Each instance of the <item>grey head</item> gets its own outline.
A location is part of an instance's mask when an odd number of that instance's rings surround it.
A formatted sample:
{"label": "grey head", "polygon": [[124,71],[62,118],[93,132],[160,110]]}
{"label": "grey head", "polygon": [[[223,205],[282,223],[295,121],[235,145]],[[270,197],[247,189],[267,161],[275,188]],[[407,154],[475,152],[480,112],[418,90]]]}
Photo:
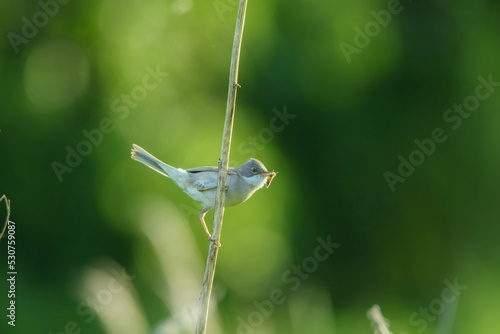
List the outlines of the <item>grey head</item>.
{"label": "grey head", "polygon": [[260,183],[264,180],[266,180],[266,187],[270,186],[271,182],[276,175],[275,171],[271,172],[267,171],[266,167],[258,160],[253,158],[241,165],[233,169],[239,174],[247,179],[247,180],[256,185]]}

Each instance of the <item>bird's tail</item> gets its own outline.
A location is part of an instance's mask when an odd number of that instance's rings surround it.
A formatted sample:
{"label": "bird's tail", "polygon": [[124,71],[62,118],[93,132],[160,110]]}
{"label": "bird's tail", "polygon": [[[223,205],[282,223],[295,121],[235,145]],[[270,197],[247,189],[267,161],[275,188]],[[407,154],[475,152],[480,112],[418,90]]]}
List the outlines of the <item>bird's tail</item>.
{"label": "bird's tail", "polygon": [[144,164],[145,165],[162,174],[177,181],[178,175],[181,170],[173,167],[161,161],[136,144],[133,144],[133,148],[131,152],[131,157],[135,160]]}

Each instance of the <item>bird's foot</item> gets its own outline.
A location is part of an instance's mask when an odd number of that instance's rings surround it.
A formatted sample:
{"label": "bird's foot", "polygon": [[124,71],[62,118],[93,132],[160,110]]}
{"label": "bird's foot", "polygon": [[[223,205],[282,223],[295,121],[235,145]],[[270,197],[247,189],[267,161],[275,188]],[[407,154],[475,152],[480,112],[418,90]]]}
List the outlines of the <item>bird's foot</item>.
{"label": "bird's foot", "polygon": [[208,238],[209,243],[210,242],[215,244],[213,245],[216,245],[216,247],[221,247],[221,243],[219,241],[218,244],[216,239],[211,237],[210,235]]}

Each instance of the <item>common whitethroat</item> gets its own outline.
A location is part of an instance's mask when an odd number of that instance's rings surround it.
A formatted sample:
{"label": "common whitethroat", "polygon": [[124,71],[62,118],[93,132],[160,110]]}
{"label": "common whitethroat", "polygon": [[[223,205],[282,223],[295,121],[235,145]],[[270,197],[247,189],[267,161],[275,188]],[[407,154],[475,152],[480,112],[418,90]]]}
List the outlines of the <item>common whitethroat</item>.
{"label": "common whitethroat", "polygon": [[[188,195],[193,199],[199,202],[204,207],[199,213],[199,217],[206,233],[210,239],[211,235],[205,223],[204,218],[205,214],[215,206],[218,167],[199,167],[185,170],[180,168],[173,167],[161,161],[149,153],[138,145],[133,144],[132,155],[132,159],[140,162],[171,179]],[[228,168],[226,185],[225,206],[233,206],[242,203],[251,197],[253,193],[264,186],[269,187],[276,173],[267,171],[266,167],[257,159],[251,159],[236,168]]]}

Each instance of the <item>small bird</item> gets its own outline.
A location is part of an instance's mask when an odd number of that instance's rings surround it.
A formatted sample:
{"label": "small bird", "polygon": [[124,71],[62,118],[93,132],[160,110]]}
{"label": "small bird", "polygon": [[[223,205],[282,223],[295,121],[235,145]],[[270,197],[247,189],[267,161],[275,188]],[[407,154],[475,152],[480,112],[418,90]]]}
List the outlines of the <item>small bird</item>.
{"label": "small bird", "polygon": [[[188,195],[193,199],[202,204],[203,208],[199,213],[199,217],[206,233],[210,240],[211,235],[204,221],[204,217],[207,212],[215,207],[215,201],[217,185],[217,177],[218,167],[201,167],[185,170],[173,167],[161,161],[149,153],[138,145],[133,144],[131,158],[140,162],[171,179]],[[226,187],[225,206],[233,206],[242,203],[251,197],[253,193],[264,186],[269,187],[276,173],[267,171],[266,167],[257,159],[252,159],[235,168],[228,168]]]}

